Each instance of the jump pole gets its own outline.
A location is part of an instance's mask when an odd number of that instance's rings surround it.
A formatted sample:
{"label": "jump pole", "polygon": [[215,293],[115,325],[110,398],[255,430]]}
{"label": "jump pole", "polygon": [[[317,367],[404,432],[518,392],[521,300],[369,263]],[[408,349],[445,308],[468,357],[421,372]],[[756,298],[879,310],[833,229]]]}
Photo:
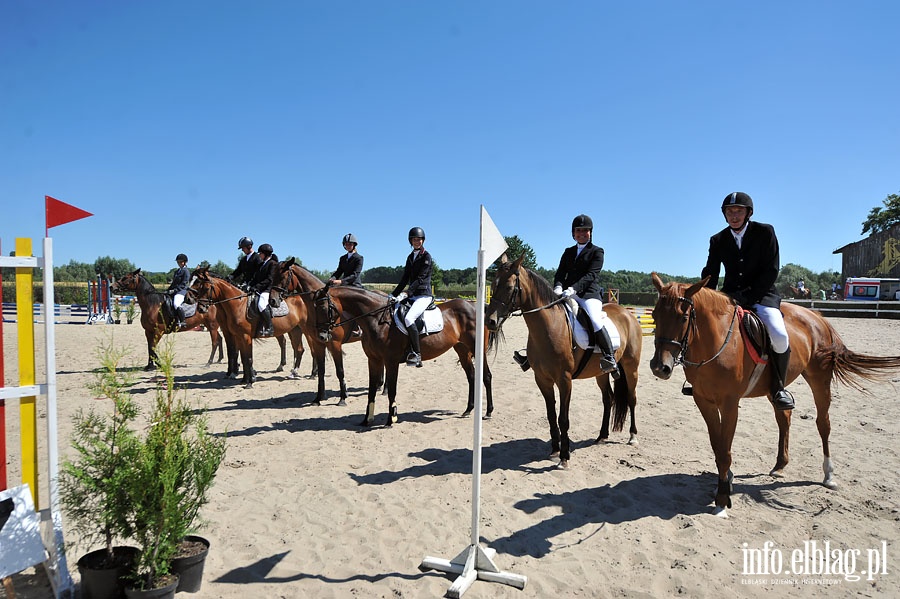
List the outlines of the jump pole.
{"label": "jump pole", "polygon": [[447,592],[447,596],[456,599],[462,596],[477,579],[504,584],[522,589],[526,586],[527,576],[501,571],[493,562],[496,550],[481,547],[479,533],[480,513],[481,457],[483,405],[484,337],[485,279],[486,262],[491,263],[506,250],[507,245],[482,205],[480,227],[480,241],[477,259],[477,271],[478,283],[476,296],[475,373],[475,410],[474,415],[472,511],[471,536],[469,545],[452,560],[426,556],[419,567],[422,571],[431,569],[459,575]]}

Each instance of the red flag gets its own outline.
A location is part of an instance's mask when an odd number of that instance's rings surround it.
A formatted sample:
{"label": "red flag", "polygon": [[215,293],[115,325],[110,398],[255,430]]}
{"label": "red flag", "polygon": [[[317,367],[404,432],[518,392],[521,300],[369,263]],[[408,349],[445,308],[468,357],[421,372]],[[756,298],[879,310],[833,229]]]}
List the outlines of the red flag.
{"label": "red flag", "polygon": [[71,205],[58,200],[50,196],[45,196],[46,224],[45,235],[48,236],[46,232],[49,228],[60,225],[91,216],[93,216],[93,214]]}

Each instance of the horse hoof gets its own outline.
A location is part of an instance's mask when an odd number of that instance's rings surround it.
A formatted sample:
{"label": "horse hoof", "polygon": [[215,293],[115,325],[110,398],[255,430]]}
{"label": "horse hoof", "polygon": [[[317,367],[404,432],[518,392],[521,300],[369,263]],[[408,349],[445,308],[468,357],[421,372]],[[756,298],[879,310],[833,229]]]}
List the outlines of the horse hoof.
{"label": "horse hoof", "polygon": [[340,406],[346,406],[347,404],[346,400],[342,398],[338,403],[337,405]]}
{"label": "horse hoof", "polygon": [[461,414],[461,418],[464,418],[470,416],[473,410],[472,408],[468,408]]}
{"label": "horse hoof", "polygon": [[783,468],[776,468],[769,472],[770,476],[777,478],[784,478]]}
{"label": "horse hoof", "polygon": [[560,453],[559,450],[556,450],[551,452],[550,457],[551,459],[556,458],[558,458]]}
{"label": "horse hoof", "polygon": [[488,420],[492,419],[492,414],[491,412],[487,412],[483,417],[483,420]]}
{"label": "horse hoof", "polygon": [[631,436],[628,442],[628,445],[635,446],[639,445],[638,444],[638,440],[636,436]]}
{"label": "horse hoof", "polygon": [[558,465],[559,469],[566,470],[569,468],[569,460],[560,460],[560,461]]}
{"label": "horse hoof", "polygon": [[243,386],[244,389],[252,389],[252,383],[248,383]]}
{"label": "horse hoof", "polygon": [[276,368],[274,372],[281,372],[285,369],[281,366],[280,366]]}
{"label": "horse hoof", "polygon": [[716,506],[713,511],[713,515],[720,518],[724,519],[728,519],[728,508],[723,506]]}
{"label": "horse hoof", "polygon": [[823,483],[824,486],[829,489],[834,490],[838,489],[838,485],[837,484],[834,480],[829,478],[824,480]]}
{"label": "horse hoof", "polygon": [[608,436],[603,436],[601,435],[596,439],[595,444],[604,444],[608,442]]}

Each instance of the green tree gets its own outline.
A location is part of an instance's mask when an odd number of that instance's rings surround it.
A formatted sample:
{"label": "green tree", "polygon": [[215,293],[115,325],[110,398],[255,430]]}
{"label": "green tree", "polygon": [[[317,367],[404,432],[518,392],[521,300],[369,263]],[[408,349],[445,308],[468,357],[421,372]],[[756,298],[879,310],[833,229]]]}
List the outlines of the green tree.
{"label": "green tree", "polygon": [[532,247],[521,239],[516,235],[512,236],[503,236],[509,248],[506,252],[509,259],[514,260],[524,254],[525,258],[523,260],[522,265],[533,270],[537,268],[537,264],[536,255]]}
{"label": "green tree", "polygon": [[130,260],[124,259],[118,259],[108,256],[98,257],[94,264],[94,273],[106,277],[111,275],[115,278],[119,278],[136,270],[135,266]]}
{"label": "green tree", "polygon": [[878,233],[886,230],[896,224],[900,223],[900,195],[896,194],[889,194],[883,202],[885,208],[875,207],[871,209],[866,219],[862,224],[863,226],[861,234],[865,234],[870,231],[873,233]]}

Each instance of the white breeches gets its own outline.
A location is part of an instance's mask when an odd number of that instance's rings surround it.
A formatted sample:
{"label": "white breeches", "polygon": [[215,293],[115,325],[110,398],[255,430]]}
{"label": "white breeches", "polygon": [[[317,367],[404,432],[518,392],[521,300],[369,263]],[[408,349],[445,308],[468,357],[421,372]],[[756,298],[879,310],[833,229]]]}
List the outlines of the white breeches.
{"label": "white breeches", "polygon": [[173,305],[176,309],[182,305],[184,303],[185,299],[185,294],[175,294],[173,298]]}
{"label": "white breeches", "polygon": [[433,298],[430,296],[419,296],[408,298],[413,301],[404,319],[405,325],[408,327],[412,326],[417,318],[422,315],[431,303]]}
{"label": "white breeches", "polygon": [[593,325],[594,332],[601,329],[603,325],[603,320],[606,316],[602,309],[603,304],[601,300],[594,298],[583,299],[575,295],[573,297],[579,305],[588,315]]}
{"label": "white breeches", "polygon": [[260,312],[264,311],[268,306],[270,296],[270,292],[260,292],[258,300],[258,308]]}
{"label": "white breeches", "polygon": [[783,353],[789,349],[789,339],[783,316],[780,309],[771,307],[764,306],[760,304],[756,304],[752,307],[766,326],[770,336],[772,348],[776,353]]}

